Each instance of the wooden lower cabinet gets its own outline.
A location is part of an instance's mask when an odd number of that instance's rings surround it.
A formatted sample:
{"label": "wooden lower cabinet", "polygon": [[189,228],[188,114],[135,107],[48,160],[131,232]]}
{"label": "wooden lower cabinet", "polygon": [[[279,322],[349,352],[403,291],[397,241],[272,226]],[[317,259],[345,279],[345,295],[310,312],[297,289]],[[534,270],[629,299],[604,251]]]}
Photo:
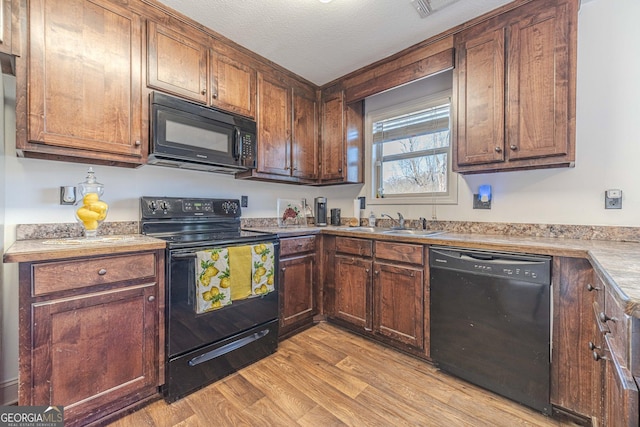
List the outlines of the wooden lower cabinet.
{"label": "wooden lower cabinet", "polygon": [[[19,405],[64,405],[65,426],[100,424],[109,416],[157,395],[158,386],[164,382],[161,367],[164,358],[163,349],[164,271],[163,250],[110,256],[59,260],[20,264],[20,355]],[[85,286],[79,280],[83,276]]]}
{"label": "wooden lower cabinet", "polygon": [[337,237],[335,245],[333,284],[333,304],[327,304],[334,309],[328,315],[339,322],[353,327],[358,331],[398,348],[419,354],[424,356],[426,301],[423,259],[424,246],[399,243],[375,241],[342,237]]}
{"label": "wooden lower cabinet", "polygon": [[279,337],[285,337],[302,330],[312,325],[314,316],[318,313],[317,259],[316,248],[316,235],[295,238],[281,239],[281,251],[279,284],[280,294],[280,320]]}
{"label": "wooden lower cabinet", "polygon": [[375,333],[419,349],[423,348],[424,316],[424,283],[422,267],[408,267],[375,262],[374,267],[373,304],[373,329]]}
{"label": "wooden lower cabinet", "polygon": [[603,425],[614,427],[627,427],[638,426],[639,422],[639,399],[638,388],[634,378],[627,367],[621,364],[618,356],[613,349],[610,343],[609,336],[605,338],[604,354],[606,354],[605,375],[604,404],[604,421]]}
{"label": "wooden lower cabinet", "polygon": [[335,317],[351,324],[365,331],[371,331],[372,327],[371,305],[372,295],[372,263],[371,259],[353,256],[339,255],[335,255]]}

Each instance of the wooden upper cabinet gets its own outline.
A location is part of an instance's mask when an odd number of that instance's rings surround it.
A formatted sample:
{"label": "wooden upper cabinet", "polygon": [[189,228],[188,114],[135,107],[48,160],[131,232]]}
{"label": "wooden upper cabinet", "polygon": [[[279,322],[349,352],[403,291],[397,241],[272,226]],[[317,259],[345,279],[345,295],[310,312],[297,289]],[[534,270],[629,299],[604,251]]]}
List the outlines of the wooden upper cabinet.
{"label": "wooden upper cabinet", "polygon": [[291,109],[290,90],[288,85],[268,75],[258,73],[258,148],[257,171],[270,174],[283,175],[290,175],[291,167],[290,161],[291,121]]}
{"label": "wooden upper cabinet", "polygon": [[456,65],[454,76],[454,97],[456,104],[454,115],[454,170],[464,173],[548,167],[572,166],[575,159],[575,97],[577,4],[575,0],[545,0],[531,2],[455,35]]}
{"label": "wooden upper cabinet", "polygon": [[320,180],[344,180],[345,174],[345,156],[344,152],[345,140],[344,91],[339,91],[324,98],[322,102],[322,132],[321,155]]}
{"label": "wooden upper cabinet", "polygon": [[318,175],[318,103],[315,91],[306,91],[297,88],[293,88],[293,112],[291,153],[292,175],[296,177],[310,179],[316,179]]}
{"label": "wooden upper cabinet", "polygon": [[256,96],[256,70],[250,66],[220,52],[211,49],[211,77],[212,81],[211,98],[211,105],[218,108],[253,118],[255,118],[256,114],[255,100]]}
{"label": "wooden upper cabinet", "polygon": [[29,9],[28,68],[27,73],[28,89],[27,138],[18,138],[17,149],[28,155],[80,158],[99,163],[143,163],[143,147],[141,93],[141,49],[142,45],[141,18],[136,14],[111,2],[79,0],[32,0]]}
{"label": "wooden upper cabinet", "polygon": [[227,47],[214,45],[214,41],[205,33],[192,28],[181,26],[177,23],[168,27],[149,20],[148,25],[148,34],[147,87],[159,90],[199,103],[253,118],[255,117],[256,79],[256,70],[242,61],[243,57],[238,53]]}
{"label": "wooden upper cabinet", "polygon": [[197,38],[197,34],[192,37],[149,20],[148,25],[148,35],[147,86],[156,89],[190,100],[203,104],[207,104],[208,98],[208,75],[207,62],[210,48]]}

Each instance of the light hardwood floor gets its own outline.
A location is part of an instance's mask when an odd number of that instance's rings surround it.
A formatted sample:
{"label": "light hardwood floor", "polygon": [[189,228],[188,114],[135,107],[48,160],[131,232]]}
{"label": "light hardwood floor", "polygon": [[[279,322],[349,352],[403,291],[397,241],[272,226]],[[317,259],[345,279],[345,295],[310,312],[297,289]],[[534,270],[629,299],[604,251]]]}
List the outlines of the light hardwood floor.
{"label": "light hardwood floor", "polygon": [[277,353],[184,398],[169,405],[161,399],[111,424],[110,427],[170,426],[401,426],[550,426],[567,425],[445,374],[429,364],[362,338],[329,324],[322,323],[280,343]]}

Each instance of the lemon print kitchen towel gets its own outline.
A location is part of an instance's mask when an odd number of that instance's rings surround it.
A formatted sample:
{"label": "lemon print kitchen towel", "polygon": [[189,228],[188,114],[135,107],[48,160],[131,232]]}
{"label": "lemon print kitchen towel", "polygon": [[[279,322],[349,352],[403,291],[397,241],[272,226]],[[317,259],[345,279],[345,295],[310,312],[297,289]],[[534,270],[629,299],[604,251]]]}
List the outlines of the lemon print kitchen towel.
{"label": "lemon print kitchen towel", "polygon": [[274,245],[271,243],[266,244],[262,243],[261,244],[253,245],[251,253],[252,257],[252,268],[251,272],[252,276],[252,296],[260,296],[268,293],[274,290],[275,273],[274,268]]}
{"label": "lemon print kitchen towel", "polygon": [[218,248],[196,252],[196,290],[197,296],[194,301],[196,305],[195,310],[198,314],[217,309],[232,303],[231,293],[230,284],[231,286],[229,263],[229,253],[227,248]]}

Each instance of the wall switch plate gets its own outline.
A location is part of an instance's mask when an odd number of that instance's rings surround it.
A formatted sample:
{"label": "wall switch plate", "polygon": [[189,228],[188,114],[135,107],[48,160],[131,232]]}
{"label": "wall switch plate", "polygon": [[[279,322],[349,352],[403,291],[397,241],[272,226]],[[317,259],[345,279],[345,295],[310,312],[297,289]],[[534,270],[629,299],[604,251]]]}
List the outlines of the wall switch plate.
{"label": "wall switch plate", "polygon": [[473,209],[491,209],[491,199],[487,200],[489,201],[484,202],[480,200],[480,196],[478,194],[474,194],[473,197]]}
{"label": "wall switch plate", "polygon": [[622,190],[617,189],[605,190],[605,209],[622,209]]}
{"label": "wall switch plate", "polygon": [[248,196],[243,196],[245,195],[241,196],[241,207],[248,207]]}

